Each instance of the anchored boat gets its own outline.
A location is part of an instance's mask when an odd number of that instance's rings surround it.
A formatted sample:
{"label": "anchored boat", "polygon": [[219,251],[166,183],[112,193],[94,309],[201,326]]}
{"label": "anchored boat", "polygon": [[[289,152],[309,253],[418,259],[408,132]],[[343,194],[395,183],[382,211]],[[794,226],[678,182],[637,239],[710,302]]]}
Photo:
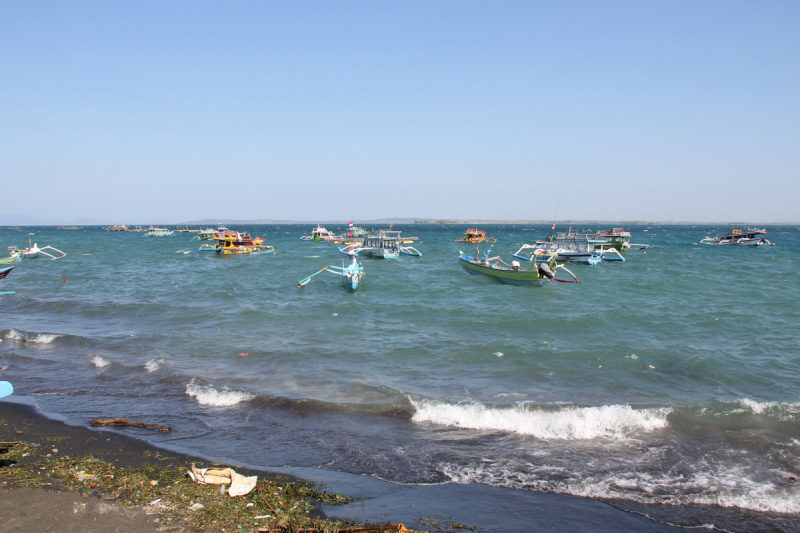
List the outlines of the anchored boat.
{"label": "anchored boat", "polygon": [[198,251],[213,251],[219,254],[228,255],[275,253],[274,247],[263,244],[265,239],[258,237],[254,239],[248,234],[225,229],[227,230],[213,234],[214,245],[206,244],[201,245]]}
{"label": "anchored boat", "polygon": [[466,230],[465,236],[455,240],[455,242],[465,242],[469,244],[478,244],[483,242],[492,243],[496,243],[497,239],[493,237],[487,237],[485,231],[479,230],[476,228],[470,228]]}
{"label": "anchored boat", "polygon": [[319,271],[305,278],[298,283],[298,287],[302,287],[306,285],[317,275],[323,272],[329,272],[333,274],[341,276],[345,284],[352,292],[359,288],[361,279],[363,275],[363,267],[356,259],[357,253],[351,254],[352,260],[351,264],[345,266],[343,259],[342,267],[337,267],[330,264]]}
{"label": "anchored boat", "polygon": [[20,254],[15,246],[9,246],[10,257],[0,258],[0,264],[3,264],[22,260],[21,259]]}
{"label": "anchored boat", "polygon": [[725,245],[752,246],[775,245],[764,237],[767,232],[765,229],[749,228],[745,231],[734,229],[729,233],[721,236],[717,236],[713,238],[707,237],[701,240],[698,244]]}
{"label": "anchored boat", "polygon": [[162,228],[150,226],[147,230],[143,237],[160,237],[173,236],[175,233],[167,228]]}
{"label": "anchored boat", "polygon": [[408,246],[400,246],[401,240],[400,235],[401,231],[391,230],[380,230],[378,235],[372,235],[365,237],[360,245],[354,245],[339,248],[340,252],[346,255],[363,252],[369,257],[387,259],[397,259],[401,253],[410,256],[420,257],[423,255],[416,248]]}
{"label": "anchored boat", "polygon": [[[46,246],[39,248],[35,242],[32,246],[29,239],[29,248],[19,249],[15,246],[9,246],[8,248],[10,255],[12,258],[16,256],[21,259],[33,259],[39,256],[40,254],[48,257],[52,260],[60,259],[66,256],[66,253],[50,246]],[[6,258],[6,260],[0,260],[0,262],[9,262],[16,259]]]}
{"label": "anchored boat", "polygon": [[[484,275],[495,278],[505,283],[516,285],[531,285],[540,286],[543,280],[580,283],[572,272],[561,265],[557,265],[555,254],[551,254],[547,262],[535,263],[528,269],[522,269],[519,262],[513,261],[510,265],[498,257],[488,257],[491,249],[482,254],[476,253],[477,258],[470,257],[460,251],[459,262],[466,272],[475,275]],[[575,280],[565,280],[556,278],[554,274],[557,268],[562,268],[571,274]]]}
{"label": "anchored boat", "polygon": [[310,236],[306,235],[302,236],[301,240],[318,242],[323,241],[333,241],[336,237],[329,231],[323,227],[318,224],[316,228],[313,229]]}

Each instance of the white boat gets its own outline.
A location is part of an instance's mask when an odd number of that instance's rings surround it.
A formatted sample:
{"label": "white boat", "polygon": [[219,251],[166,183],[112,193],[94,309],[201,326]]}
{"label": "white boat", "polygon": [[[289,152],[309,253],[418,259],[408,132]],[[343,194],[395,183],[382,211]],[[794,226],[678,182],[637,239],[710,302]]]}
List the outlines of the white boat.
{"label": "white boat", "polygon": [[161,228],[150,226],[147,231],[142,237],[158,237],[173,236],[174,232],[166,228]]}
{"label": "white boat", "polygon": [[317,227],[312,230],[311,235],[305,235],[301,237],[301,240],[308,241],[313,241],[317,242],[322,241],[332,241],[336,238],[330,231],[323,227],[318,224]]}
{"label": "white boat", "polygon": [[750,246],[775,245],[765,238],[766,233],[766,229],[749,228],[745,231],[734,228],[729,234],[713,237],[707,237],[701,240],[698,244],[725,245]]}
{"label": "white boat", "polygon": [[29,239],[29,247],[24,249],[19,249],[15,246],[9,246],[8,249],[11,256],[16,256],[22,259],[33,259],[39,256],[40,254],[46,256],[52,260],[60,259],[66,256],[68,254],[50,246],[46,246],[39,248],[37,243],[31,244]]}

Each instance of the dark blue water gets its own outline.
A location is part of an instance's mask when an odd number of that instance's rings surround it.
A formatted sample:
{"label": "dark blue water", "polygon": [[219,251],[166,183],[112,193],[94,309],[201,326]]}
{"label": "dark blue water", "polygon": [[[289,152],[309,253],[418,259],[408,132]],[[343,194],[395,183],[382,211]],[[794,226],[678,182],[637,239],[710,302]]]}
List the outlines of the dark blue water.
{"label": "dark blue water", "polygon": [[[266,466],[314,466],[407,482],[475,482],[644,503],[707,504],[789,518],[800,515],[800,351],[796,334],[800,321],[800,234],[795,226],[766,228],[776,246],[753,248],[695,245],[703,237],[728,232],[728,227],[632,225],[633,242],[652,244],[648,250],[626,252],[627,262],[569,266],[583,283],[519,288],[465,273],[457,263],[458,250],[473,251],[475,246],[454,243],[467,226],[421,225],[397,227],[418,238],[422,258],[402,256],[399,260],[363,260],[365,275],[360,291],[349,293],[337,278],[324,272],[300,290],[296,282],[343,257],[332,244],[299,241],[310,226],[239,226],[276,247],[276,255],[222,257],[200,251],[189,233],[159,239],[92,228],[77,232],[35,227],[0,231],[0,245],[49,244],[68,253],[65,259],[21,261],[0,287],[18,294],[0,297],[0,364],[19,394],[34,397],[41,408],[82,424],[97,416],[117,416],[174,426],[172,434],[141,436]],[[498,225],[482,228],[499,239],[492,252],[505,256],[547,234],[546,226]]]}

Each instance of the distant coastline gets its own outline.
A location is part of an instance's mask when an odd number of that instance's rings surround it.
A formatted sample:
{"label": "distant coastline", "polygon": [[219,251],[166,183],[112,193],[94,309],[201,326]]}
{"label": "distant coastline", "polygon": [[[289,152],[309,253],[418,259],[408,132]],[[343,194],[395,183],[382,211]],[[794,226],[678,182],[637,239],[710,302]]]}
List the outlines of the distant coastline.
{"label": "distant coastline", "polygon": [[[557,220],[556,224],[561,227],[570,225],[577,226],[598,225],[619,227],[649,225],[703,225],[748,226],[798,226],[800,222],[718,221],[659,221],[637,220]],[[219,223],[235,225],[347,225],[351,220],[291,220],[257,219],[248,220],[224,218],[206,219],[176,222],[155,221],[151,222],[132,222],[127,225],[147,226],[151,225],[168,226],[186,225],[193,226],[214,226]],[[402,225],[417,224],[462,225],[512,224],[524,224],[531,225],[552,224],[554,220],[507,220],[485,219],[429,219],[404,217],[406,218],[385,218],[354,221],[356,225],[384,225],[393,224]],[[0,215],[0,227],[15,226],[49,226],[80,225],[86,227],[128,223],[124,220],[111,223],[102,223],[93,219],[82,218],[70,221],[60,220],[43,220],[28,216]]]}

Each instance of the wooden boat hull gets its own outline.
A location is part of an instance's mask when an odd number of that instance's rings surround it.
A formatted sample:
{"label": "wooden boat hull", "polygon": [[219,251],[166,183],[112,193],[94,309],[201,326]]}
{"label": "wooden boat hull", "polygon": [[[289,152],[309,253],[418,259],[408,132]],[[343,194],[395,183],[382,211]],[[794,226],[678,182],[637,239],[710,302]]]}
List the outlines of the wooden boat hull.
{"label": "wooden boat hull", "polygon": [[14,267],[10,266],[11,267],[7,267],[0,269],[0,279],[4,279],[11,271]]}
{"label": "wooden boat hull", "polygon": [[530,285],[541,286],[542,282],[542,277],[537,270],[516,270],[486,266],[480,264],[476,264],[473,259],[462,254],[459,259],[461,265],[467,273],[474,275],[484,275],[492,277],[509,284],[520,286]]}

